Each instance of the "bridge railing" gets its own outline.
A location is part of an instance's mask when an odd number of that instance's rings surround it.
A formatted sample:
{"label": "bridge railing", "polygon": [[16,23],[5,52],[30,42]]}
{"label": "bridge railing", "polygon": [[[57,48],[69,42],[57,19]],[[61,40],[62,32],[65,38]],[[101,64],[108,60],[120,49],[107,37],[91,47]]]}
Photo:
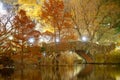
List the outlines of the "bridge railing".
{"label": "bridge railing", "polygon": [[114,49],[115,49],[115,44],[107,45],[102,45],[94,43],[89,43],[91,42],[85,43],[78,41],[74,41],[76,42],[61,42],[57,44],[52,43],[48,44],[46,44],[42,45],[46,48],[46,52],[49,52],[47,53],[52,52],[56,52],[70,50],[74,50],[72,51],[77,50],[85,50],[86,51],[87,50],[91,53],[89,54],[100,53],[105,53],[109,52]]}

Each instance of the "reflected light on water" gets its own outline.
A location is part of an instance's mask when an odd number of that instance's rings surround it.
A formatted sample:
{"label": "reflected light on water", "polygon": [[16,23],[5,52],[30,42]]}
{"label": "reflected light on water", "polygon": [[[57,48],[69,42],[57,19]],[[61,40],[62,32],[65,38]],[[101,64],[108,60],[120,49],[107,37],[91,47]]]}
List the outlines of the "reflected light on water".
{"label": "reflected light on water", "polygon": [[116,80],[120,80],[120,76],[116,76]]}
{"label": "reflected light on water", "polygon": [[78,75],[81,71],[81,69],[82,71],[85,66],[83,65],[78,65],[80,66],[76,66],[74,69],[74,76]]}
{"label": "reflected light on water", "polygon": [[[6,71],[2,71],[2,73],[0,70],[0,80],[120,80],[120,70],[118,65],[115,65],[113,68],[112,65],[95,65],[91,64],[93,65],[87,64],[86,66],[85,64],[70,66],[40,66],[36,67],[30,64],[31,65],[26,64],[24,69],[20,69],[19,66],[20,65],[17,65],[15,71],[14,69],[14,73],[6,73]],[[9,72],[11,71],[7,71],[8,72]]]}

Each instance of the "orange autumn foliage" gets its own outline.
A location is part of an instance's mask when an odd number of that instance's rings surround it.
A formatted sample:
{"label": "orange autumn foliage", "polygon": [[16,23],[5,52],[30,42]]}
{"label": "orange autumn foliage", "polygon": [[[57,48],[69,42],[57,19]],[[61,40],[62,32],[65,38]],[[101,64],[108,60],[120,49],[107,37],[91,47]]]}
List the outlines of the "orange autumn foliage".
{"label": "orange autumn foliage", "polygon": [[[44,3],[43,8],[42,6],[42,10],[41,14],[42,12],[41,19],[47,24],[51,24],[51,27],[52,25],[54,29],[54,33],[55,37],[60,37],[58,38],[62,39],[62,34],[63,36],[62,32],[63,33],[62,31],[72,31],[70,30],[69,29],[73,27],[73,24],[71,18],[72,15],[68,12],[65,10],[65,8],[63,0],[46,0],[48,1],[45,0]],[[71,35],[70,38],[71,38],[76,39],[74,38],[73,38]],[[70,32],[66,32],[64,33],[68,33]],[[73,34],[75,37],[74,33]],[[66,36],[69,38],[67,35]],[[67,28],[68,30],[66,30]]]}
{"label": "orange autumn foliage", "polygon": [[15,31],[14,36],[16,39],[25,41],[26,40],[30,37],[32,36],[33,37],[38,37],[40,34],[40,32],[39,32],[35,30],[34,31],[35,23],[33,23],[33,21],[27,16],[25,11],[24,10],[20,10],[16,16],[15,15],[14,22],[13,21],[15,29],[16,33]]}

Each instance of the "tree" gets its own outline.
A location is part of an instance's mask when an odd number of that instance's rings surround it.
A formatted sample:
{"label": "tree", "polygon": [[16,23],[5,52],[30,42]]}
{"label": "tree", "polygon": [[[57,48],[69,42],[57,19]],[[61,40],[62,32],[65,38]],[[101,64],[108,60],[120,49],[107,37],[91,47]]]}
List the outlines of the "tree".
{"label": "tree", "polygon": [[78,40],[79,36],[78,38],[77,32],[71,27],[71,28],[66,27],[68,28],[63,28],[61,31],[61,42],[68,42]]}
{"label": "tree", "polygon": [[51,32],[47,31],[41,34],[41,40],[42,38],[41,42],[52,42],[54,37],[54,34]]}
{"label": "tree", "polygon": [[63,0],[45,0],[41,11],[41,16],[40,16],[43,21],[44,24],[48,24],[52,26],[54,29],[54,36],[53,34],[54,38],[55,46],[54,50],[55,48],[55,53],[58,53],[54,56],[53,60],[54,59],[56,64],[58,64],[59,51],[58,50],[58,43],[61,43],[59,42],[66,39],[61,39],[64,38],[65,35],[62,34],[66,32],[64,31],[68,31],[70,30],[72,26],[72,22],[70,16],[71,18],[71,14],[67,12],[68,11],[64,9],[64,4]]}
{"label": "tree", "polygon": [[[117,2],[118,0],[115,1],[111,0],[71,0],[68,5],[66,5],[68,10],[72,13],[72,15],[71,19],[72,19],[75,26],[74,28],[78,31],[80,39],[83,36],[88,36],[90,41],[94,42],[98,41],[104,37],[104,36],[108,36],[105,34],[116,28],[117,27],[116,24],[120,23],[120,21],[118,15],[120,15],[120,9],[119,11],[120,7],[119,4]],[[110,37],[114,36],[114,30],[112,35],[109,35]]]}
{"label": "tree", "polygon": [[36,21],[39,21],[39,14],[41,14],[40,10],[41,12],[41,7],[43,0],[18,0],[18,4],[20,4],[19,9],[24,9],[26,12],[26,14]]}
{"label": "tree", "polygon": [[65,10],[64,9],[64,4],[62,0],[45,0],[44,3],[43,8],[42,6],[41,18],[44,22],[51,25],[51,27],[52,25],[54,29],[55,43],[60,41],[61,38],[59,37],[63,36],[61,34],[62,29],[69,28],[73,27],[72,26],[72,23],[70,17],[71,16],[70,13],[69,13]]}
{"label": "tree", "polygon": [[[8,17],[8,15],[0,15],[0,53],[6,53],[7,52],[8,54],[10,49],[9,45],[11,45],[9,39],[10,36],[12,31],[13,31],[13,27],[12,24],[13,26],[11,19],[12,19],[12,15],[10,13]],[[6,55],[7,54],[5,54],[5,55]]]}
{"label": "tree", "polygon": [[39,36],[40,34],[41,33],[35,30],[34,29],[35,25],[31,19],[27,16],[25,11],[24,10],[20,10],[16,16],[14,17],[13,22],[14,28],[14,32],[12,33],[14,37],[14,42],[17,47],[20,47],[21,51],[21,63],[23,63],[23,59],[24,49],[25,48],[28,46],[30,46],[31,43],[33,46],[36,41],[35,41]]}

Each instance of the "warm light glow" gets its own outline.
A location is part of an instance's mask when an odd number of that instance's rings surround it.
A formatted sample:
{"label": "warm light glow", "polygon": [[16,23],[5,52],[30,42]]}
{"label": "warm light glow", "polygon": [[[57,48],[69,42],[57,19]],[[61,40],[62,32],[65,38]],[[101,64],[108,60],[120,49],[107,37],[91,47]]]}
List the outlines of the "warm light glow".
{"label": "warm light glow", "polygon": [[46,56],[46,52],[43,52],[43,55]]}
{"label": "warm light glow", "polygon": [[72,51],[68,52],[71,54],[74,52]]}
{"label": "warm light glow", "polygon": [[25,13],[32,18],[36,18],[34,19],[39,20],[39,16],[41,15],[41,5],[43,4],[43,0],[18,0],[18,4],[22,4],[21,5],[19,8],[19,9],[23,9],[27,12]]}
{"label": "warm light glow", "polygon": [[42,42],[49,43],[51,39],[51,37],[49,36],[40,36],[39,39],[40,44]]}
{"label": "warm light glow", "polygon": [[36,0],[18,0],[18,3],[21,4],[35,4],[36,2]]}
{"label": "warm light glow", "polygon": [[116,49],[114,50],[120,50],[120,46],[116,46]]}
{"label": "warm light glow", "polygon": [[77,26],[74,26],[74,28],[77,28]]}
{"label": "warm light glow", "polygon": [[48,26],[43,28],[45,33],[47,31],[48,31],[52,33],[54,32],[54,31],[53,27]]}
{"label": "warm light glow", "polygon": [[9,36],[8,38],[9,40],[13,40],[13,36]]}
{"label": "warm light glow", "polygon": [[39,42],[44,42],[43,38],[41,38],[40,37]]}
{"label": "warm light glow", "polygon": [[106,25],[110,26],[112,24],[109,23]]}
{"label": "warm light glow", "polygon": [[[41,8],[44,1],[45,0],[18,0],[18,4],[23,4],[18,8],[20,9],[24,9],[25,10],[27,15],[31,17],[33,19],[34,19],[39,22],[40,21],[41,23],[45,23],[44,21],[42,22],[40,20],[40,18],[39,16],[41,15]],[[53,33],[54,31],[53,27],[52,27],[48,24],[44,24],[44,27],[41,27],[43,26],[39,23],[37,23],[36,27],[35,25],[35,30],[39,30],[40,32],[44,32],[48,31]]]}
{"label": "warm light glow", "polygon": [[99,42],[96,42],[96,44],[99,44]]}
{"label": "warm light glow", "polygon": [[42,33],[43,33],[47,31],[52,32],[50,33],[54,33],[54,28],[51,26],[47,24],[46,23],[44,27],[39,23],[37,23],[35,27],[35,30],[40,31]]}
{"label": "warm light glow", "polygon": [[118,76],[117,75],[116,80],[120,80],[120,76]]}

